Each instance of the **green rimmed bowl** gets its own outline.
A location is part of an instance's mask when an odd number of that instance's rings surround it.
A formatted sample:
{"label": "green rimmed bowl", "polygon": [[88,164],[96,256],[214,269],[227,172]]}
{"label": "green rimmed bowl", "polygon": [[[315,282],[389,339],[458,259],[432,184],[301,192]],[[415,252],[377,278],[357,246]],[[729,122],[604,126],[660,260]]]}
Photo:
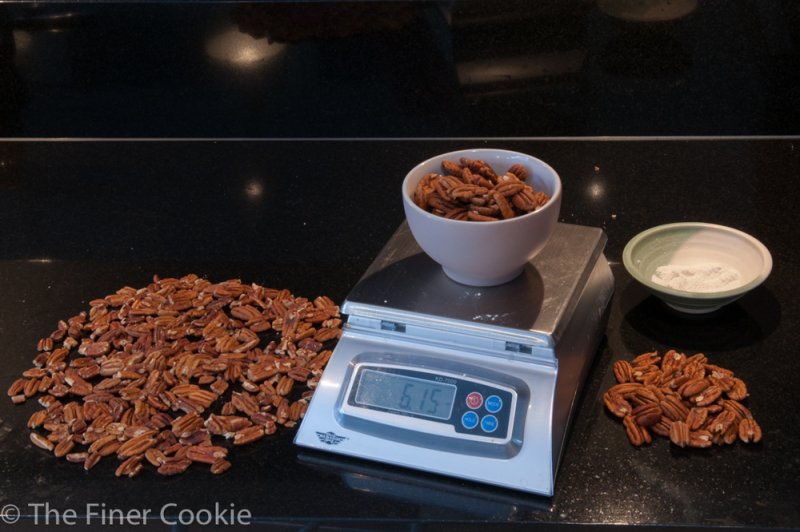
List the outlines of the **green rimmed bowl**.
{"label": "green rimmed bowl", "polygon": [[[697,314],[712,312],[734,301],[759,285],[768,277],[772,267],[772,258],[767,248],[759,241],[746,233],[726,226],[697,222],[664,224],[644,231],[630,240],[623,251],[623,263],[628,272],[655,295],[671,307],[682,312]],[[715,291],[692,291],[676,289],[656,283],[652,278],[658,267],[670,265],[692,267],[710,263],[720,264],[736,269],[740,275],[739,282]]]}

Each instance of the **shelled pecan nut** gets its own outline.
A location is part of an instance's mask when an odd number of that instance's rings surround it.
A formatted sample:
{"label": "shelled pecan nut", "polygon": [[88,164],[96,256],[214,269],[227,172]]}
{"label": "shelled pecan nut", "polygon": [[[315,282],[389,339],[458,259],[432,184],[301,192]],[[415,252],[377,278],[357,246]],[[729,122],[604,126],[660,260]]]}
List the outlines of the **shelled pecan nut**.
{"label": "shelled pecan nut", "polygon": [[663,413],[658,404],[654,403],[646,403],[635,408],[632,413],[634,419],[637,425],[641,427],[648,427],[656,424],[661,420]]}
{"label": "shelled pecan nut", "polygon": [[623,419],[623,423],[625,427],[628,438],[631,444],[637,447],[651,442],[651,438],[647,429],[637,424],[632,415],[626,415]]}
{"label": "shelled pecan nut", "polygon": [[633,409],[628,401],[624,399],[621,395],[613,393],[609,392],[604,393],[603,397],[604,403],[609,411],[616,416],[622,418],[631,413]]}
{"label": "shelled pecan nut", "polygon": [[683,421],[673,421],[670,425],[669,437],[672,443],[680,447],[685,447],[690,444],[690,434],[688,425]]}
{"label": "shelled pecan nut", "polygon": [[614,374],[616,378],[619,383],[628,383],[633,381],[633,377],[632,374],[633,370],[632,366],[628,361],[624,360],[617,360],[612,366]]}
{"label": "shelled pecan nut", "polygon": [[739,438],[746,443],[750,442],[757,443],[761,441],[762,436],[762,432],[761,428],[755,420],[751,418],[744,418],[739,424],[738,430]]}

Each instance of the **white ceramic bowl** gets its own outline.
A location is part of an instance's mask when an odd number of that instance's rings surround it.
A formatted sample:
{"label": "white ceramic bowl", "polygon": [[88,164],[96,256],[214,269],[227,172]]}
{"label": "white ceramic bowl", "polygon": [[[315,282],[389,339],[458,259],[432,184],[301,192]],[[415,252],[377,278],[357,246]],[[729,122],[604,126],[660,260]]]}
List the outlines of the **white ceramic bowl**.
{"label": "white ceramic bowl", "polygon": [[[561,182],[556,171],[544,162],[532,156],[517,152],[497,149],[468,149],[437,155],[417,165],[405,177],[402,187],[404,209],[411,232],[422,249],[442,266],[446,275],[459,283],[475,286],[488,286],[501,284],[511,280],[520,274],[526,264],[545,246],[558,221],[562,194]],[[462,157],[484,160],[501,176],[514,164],[522,164],[529,173],[527,181],[538,191],[545,191],[551,199],[536,211],[510,219],[487,222],[451,220],[425,211],[415,204],[413,197],[418,181],[427,174],[434,172],[442,173],[442,160],[458,161]]]}
{"label": "white ceramic bowl", "polygon": [[[630,274],[669,306],[683,312],[697,314],[711,312],[737,299],[763,282],[768,276],[772,267],[772,258],[766,247],[755,238],[741,231],[725,226],[696,222],[661,225],[644,231],[629,241],[623,251],[623,263]],[[670,265],[685,266],[696,269],[708,264],[719,264],[736,270],[741,275],[738,280],[713,291],[691,291],[664,286],[654,281],[653,276],[659,267]]]}

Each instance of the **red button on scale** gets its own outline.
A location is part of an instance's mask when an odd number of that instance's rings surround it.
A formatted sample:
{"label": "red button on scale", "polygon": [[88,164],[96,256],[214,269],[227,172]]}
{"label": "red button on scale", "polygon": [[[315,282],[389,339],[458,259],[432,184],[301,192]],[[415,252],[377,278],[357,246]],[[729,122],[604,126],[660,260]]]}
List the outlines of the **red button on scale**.
{"label": "red button on scale", "polygon": [[476,409],[480,407],[483,403],[483,396],[478,392],[472,392],[467,395],[466,399],[466,403],[468,407],[472,409]]}

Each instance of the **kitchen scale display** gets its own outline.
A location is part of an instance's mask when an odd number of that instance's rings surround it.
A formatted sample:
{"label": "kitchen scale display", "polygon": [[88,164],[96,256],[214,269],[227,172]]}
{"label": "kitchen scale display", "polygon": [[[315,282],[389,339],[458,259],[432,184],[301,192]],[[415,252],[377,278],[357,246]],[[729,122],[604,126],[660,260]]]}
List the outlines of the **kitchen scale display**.
{"label": "kitchen scale display", "polygon": [[521,275],[507,284],[490,287],[471,287],[451,281],[437,264],[420,250],[404,222],[341,305],[348,320],[296,436],[295,443],[302,446],[544,495],[553,495],[554,484],[574,406],[603,333],[614,279],[603,253],[606,237],[600,229],[559,223],[545,248],[528,264]]}

